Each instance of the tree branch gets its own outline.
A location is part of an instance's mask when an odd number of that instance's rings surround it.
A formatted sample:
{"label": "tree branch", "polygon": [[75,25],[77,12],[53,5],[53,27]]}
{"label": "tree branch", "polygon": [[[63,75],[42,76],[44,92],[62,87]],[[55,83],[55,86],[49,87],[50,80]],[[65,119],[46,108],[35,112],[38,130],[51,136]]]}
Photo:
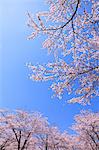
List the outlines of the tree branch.
{"label": "tree branch", "polygon": [[72,21],[77,12],[80,1],[81,0],[77,0],[77,3],[76,8],[71,18],[62,26],[55,28],[51,28],[42,30],[42,31],[49,30],[57,30],[62,29],[68,24]]}

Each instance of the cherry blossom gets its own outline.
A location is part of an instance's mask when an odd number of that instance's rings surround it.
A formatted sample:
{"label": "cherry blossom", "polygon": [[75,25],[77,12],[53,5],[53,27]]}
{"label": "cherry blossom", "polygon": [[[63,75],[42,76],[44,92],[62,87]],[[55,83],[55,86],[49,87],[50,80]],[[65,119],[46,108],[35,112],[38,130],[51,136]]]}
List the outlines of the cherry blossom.
{"label": "cherry blossom", "polygon": [[77,146],[81,148],[81,150],[87,149],[88,150],[98,150],[99,148],[99,113],[95,113],[88,111],[82,111],[81,114],[75,116],[75,120],[76,122],[72,127],[73,130],[77,132],[78,136],[78,142],[76,142]]}
{"label": "cherry blossom", "polygon": [[90,111],[83,111],[79,114],[74,117],[75,121],[71,128],[71,129],[75,131],[75,134],[70,134],[66,131],[61,132],[57,126],[53,126],[48,123],[47,118],[44,118],[40,113],[36,112],[28,112],[20,110],[11,111],[9,110],[0,110],[0,150],[86,150],[84,149],[91,150],[98,150],[99,148],[99,113],[94,113]]}
{"label": "cherry blossom", "polygon": [[29,20],[28,26],[33,29],[33,33],[28,38],[31,39],[40,34],[46,35],[46,39],[43,43],[43,48],[48,49],[48,52],[53,54],[55,58],[55,61],[49,63],[44,66],[42,65],[34,66],[36,65],[27,65],[32,71],[30,78],[37,81],[41,81],[52,80],[52,85],[50,86],[55,93],[58,98],[62,98],[62,94],[67,91],[73,95],[73,98],[68,101],[71,103],[79,103],[84,105],[86,104],[90,104],[90,100],[95,96],[98,96],[99,77],[98,75],[99,67],[98,62],[99,50],[98,52],[99,46],[99,21],[98,17],[99,6],[99,2],[96,0],[82,0],[84,1],[78,0],[48,0],[49,10],[45,12],[40,12],[36,15],[37,17],[37,22],[28,12]]}

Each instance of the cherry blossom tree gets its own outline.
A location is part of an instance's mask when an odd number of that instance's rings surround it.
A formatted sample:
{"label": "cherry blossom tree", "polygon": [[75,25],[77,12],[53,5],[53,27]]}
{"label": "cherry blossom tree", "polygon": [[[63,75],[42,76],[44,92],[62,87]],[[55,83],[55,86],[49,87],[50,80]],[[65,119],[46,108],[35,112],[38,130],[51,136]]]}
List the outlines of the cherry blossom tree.
{"label": "cherry blossom tree", "polygon": [[73,138],[75,138],[74,142],[75,140],[75,145],[76,145],[75,147],[81,150],[86,150],[84,149],[91,150],[98,150],[99,148],[99,113],[95,113],[88,111],[82,111],[81,114],[80,114],[76,116],[75,115],[75,119],[76,123],[72,126],[72,128],[75,132],[76,130],[77,136]]}
{"label": "cherry blossom tree", "polygon": [[37,137],[39,140],[38,139],[39,143],[39,148],[42,150],[70,150],[68,149],[73,150],[71,143],[71,135],[70,135],[66,132],[64,131],[62,134],[57,127],[52,127],[52,126],[48,128],[44,134],[40,134],[40,136],[38,133]]}
{"label": "cherry blossom tree", "polygon": [[55,93],[54,95],[58,97],[58,98],[62,98],[62,94],[63,94],[65,90],[74,95],[72,99],[69,100],[70,103],[79,103],[84,105],[86,104],[90,104],[90,100],[95,96],[98,96],[99,77],[98,76],[99,66],[98,62],[99,50],[98,52],[99,46],[99,17],[98,13],[99,9],[99,4],[98,0],[47,0],[49,7],[49,11],[40,12],[36,14],[36,19],[32,17],[32,15],[28,12],[29,19],[28,26],[34,30],[28,38],[29,39],[33,39],[40,34],[45,35],[46,39],[43,43],[43,48],[48,49],[48,54],[52,53],[54,56],[54,61],[47,64],[45,66],[41,65],[36,66],[28,63],[28,66],[32,71],[30,78],[37,81],[44,81],[51,80],[52,82],[51,88]]}
{"label": "cherry blossom tree", "polygon": [[42,115],[38,113],[29,113],[24,111],[18,110],[17,110],[13,112],[3,110],[1,111],[0,112],[0,149],[3,150],[27,150],[27,149],[31,150],[35,149],[36,150],[38,140],[37,139],[35,136],[36,134],[40,134],[44,132],[45,129],[48,125],[48,123],[46,119],[42,117]]}

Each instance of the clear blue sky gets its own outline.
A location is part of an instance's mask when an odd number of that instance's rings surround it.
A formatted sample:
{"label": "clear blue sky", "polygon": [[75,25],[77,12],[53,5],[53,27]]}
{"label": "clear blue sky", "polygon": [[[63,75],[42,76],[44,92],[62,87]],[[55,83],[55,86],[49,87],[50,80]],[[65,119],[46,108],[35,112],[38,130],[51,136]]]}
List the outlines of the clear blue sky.
{"label": "clear blue sky", "polygon": [[28,77],[29,71],[26,66],[25,67],[26,62],[31,62],[34,64],[40,63],[43,64],[52,59],[51,57],[47,55],[47,50],[43,50],[41,44],[42,40],[43,41],[42,37],[34,40],[35,41],[29,41],[26,39],[27,37],[31,32],[29,28],[28,28],[26,24],[27,20],[26,12],[29,11],[33,13],[37,12],[38,11],[47,9],[47,5],[45,5],[43,0],[0,0],[0,56],[0,107],[3,108],[17,109],[17,108],[21,109],[37,111],[41,112],[44,116],[48,117],[49,122],[53,124],[53,125],[57,125],[61,130],[67,129],[73,122],[73,116],[78,113],[79,113],[81,109],[91,109],[94,111],[98,111],[99,105],[98,100],[94,99],[91,106],[88,106],[84,107],[77,104],[66,104],[65,102],[68,98],[67,94],[64,94],[64,96],[62,100],[58,100],[57,98],[51,99],[51,95],[53,94],[51,90],[48,90],[50,83],[51,82],[42,82],[44,83],[36,82],[32,82]]}

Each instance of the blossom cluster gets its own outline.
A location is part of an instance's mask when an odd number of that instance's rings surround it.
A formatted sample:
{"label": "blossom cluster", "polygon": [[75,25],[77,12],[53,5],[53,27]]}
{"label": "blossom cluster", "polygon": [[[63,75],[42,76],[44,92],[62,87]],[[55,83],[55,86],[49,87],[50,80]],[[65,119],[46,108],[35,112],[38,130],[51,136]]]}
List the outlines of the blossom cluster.
{"label": "blossom cluster", "polygon": [[[35,38],[37,35],[42,34],[47,37],[43,43],[43,48],[48,49],[48,52],[53,54],[55,58],[54,62],[48,64],[44,66],[40,65],[37,66],[31,65],[28,67],[32,69],[32,73],[30,78],[34,80],[39,81],[53,80],[51,87],[57,97],[61,98],[64,91],[65,90],[69,91],[75,95],[69,102],[75,103],[76,102],[83,104],[90,104],[90,100],[95,96],[98,96],[99,76],[98,71],[99,73],[99,15],[99,2],[96,0],[82,0],[84,1],[78,0],[48,0],[49,8],[48,12],[42,12],[37,14],[37,21],[39,22],[34,21],[33,17],[28,13],[29,21],[28,25],[33,29],[33,33],[29,37],[29,39]],[[76,84],[76,80],[79,84],[77,86]],[[72,87],[76,86],[76,90]],[[61,61],[60,59],[61,56]]]}

